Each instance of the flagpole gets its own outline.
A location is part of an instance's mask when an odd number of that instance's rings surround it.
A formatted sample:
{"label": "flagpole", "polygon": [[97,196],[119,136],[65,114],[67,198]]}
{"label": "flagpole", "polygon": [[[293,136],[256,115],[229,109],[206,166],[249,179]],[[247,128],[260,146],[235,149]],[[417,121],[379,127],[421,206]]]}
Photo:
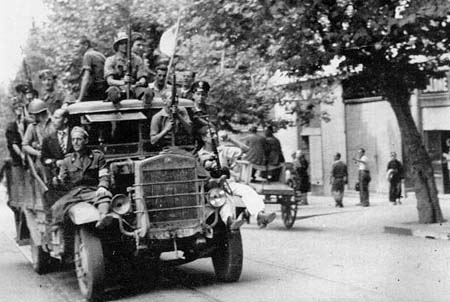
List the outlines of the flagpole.
{"label": "flagpole", "polygon": [[[169,74],[172,68],[175,54],[176,52],[177,41],[178,37],[179,27],[181,19],[181,8],[178,12],[177,23],[176,22],[175,35],[175,43],[173,53],[172,53],[170,58],[166,76],[165,83],[164,87],[166,87],[169,78]],[[175,70],[174,73],[175,75]]]}

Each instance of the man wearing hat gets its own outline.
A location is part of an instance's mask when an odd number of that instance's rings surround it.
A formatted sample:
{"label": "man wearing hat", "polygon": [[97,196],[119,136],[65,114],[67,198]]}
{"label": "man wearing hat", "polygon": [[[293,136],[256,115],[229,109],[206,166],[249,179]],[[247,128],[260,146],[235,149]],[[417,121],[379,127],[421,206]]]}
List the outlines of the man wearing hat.
{"label": "man wearing hat", "polygon": [[145,100],[151,103],[151,97],[148,93],[146,88],[147,84],[147,74],[142,59],[138,56],[132,53],[131,54],[131,67],[132,71],[131,75],[127,75],[127,50],[128,36],[124,33],[119,33],[113,45],[114,50],[116,53],[106,59],[105,63],[104,74],[105,79],[109,87],[106,92],[107,94],[107,100],[117,104],[121,100],[126,98],[126,93],[128,84],[131,84],[131,89],[130,93],[132,97]]}
{"label": "man wearing hat", "polygon": [[204,81],[198,81],[193,83],[191,88],[192,96],[194,102],[193,115],[193,134],[196,146],[197,152],[203,145],[203,141],[199,132],[200,129],[204,126],[210,126],[210,123],[218,128],[218,118],[218,110],[214,107],[207,103],[207,99],[210,88],[209,82]]}
{"label": "man wearing hat", "polygon": [[90,150],[87,146],[89,135],[82,127],[76,126],[71,131],[71,140],[74,152],[67,154],[62,161],[59,174],[53,178],[52,182],[55,188],[62,188],[68,192],[55,203],[52,207],[52,218],[55,225],[63,223],[64,219],[64,215],[71,205],[81,201],[85,201],[92,202],[99,210],[101,219],[99,222],[100,225],[108,211],[111,194],[109,191],[110,180],[108,167],[102,152],[98,150]]}
{"label": "man wearing hat", "polygon": [[82,75],[79,96],[75,102],[86,101],[104,100],[106,97],[106,93],[107,85],[104,76],[104,68],[106,57],[101,53],[93,49],[91,45],[91,41],[85,36],[82,36],[78,42],[78,52],[83,56],[82,65]]}
{"label": "man wearing hat", "polygon": [[42,144],[44,137],[48,136],[54,129],[53,125],[49,117],[47,104],[43,101],[39,99],[34,99],[29,105],[28,109],[30,114],[34,116],[34,121],[36,121],[28,126],[24,135],[22,145],[24,152],[35,157],[40,158],[41,156],[41,150]]}
{"label": "man wearing hat", "polygon": [[22,104],[25,118],[30,122],[32,122],[32,120],[28,112],[28,106],[31,101],[36,98],[38,98],[38,92],[29,85],[27,84],[20,84],[15,87],[15,89],[18,95],[19,100]]}
{"label": "man wearing hat", "polygon": [[15,116],[15,119],[9,123],[6,128],[6,133],[7,147],[9,151],[12,161],[12,166],[19,166],[23,163],[25,156],[22,150],[22,140],[27,125],[27,121],[24,117],[23,105],[17,98],[13,98],[12,108]]}
{"label": "man wearing hat", "polygon": [[52,71],[48,69],[44,69],[39,72],[39,79],[41,80],[43,87],[42,100],[47,104],[49,113],[53,114],[56,109],[61,108],[65,99],[64,94],[60,91],[55,88],[56,80],[56,75]]}

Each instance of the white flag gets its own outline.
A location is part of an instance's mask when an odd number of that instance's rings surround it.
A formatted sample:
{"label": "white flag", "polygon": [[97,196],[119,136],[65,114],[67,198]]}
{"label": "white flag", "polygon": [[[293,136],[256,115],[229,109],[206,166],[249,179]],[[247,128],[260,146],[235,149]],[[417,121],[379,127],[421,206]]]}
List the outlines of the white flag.
{"label": "white flag", "polygon": [[173,25],[162,34],[159,45],[159,50],[164,54],[170,57],[174,55],[176,46],[176,38],[177,40],[176,34],[177,36],[176,29],[176,25]]}

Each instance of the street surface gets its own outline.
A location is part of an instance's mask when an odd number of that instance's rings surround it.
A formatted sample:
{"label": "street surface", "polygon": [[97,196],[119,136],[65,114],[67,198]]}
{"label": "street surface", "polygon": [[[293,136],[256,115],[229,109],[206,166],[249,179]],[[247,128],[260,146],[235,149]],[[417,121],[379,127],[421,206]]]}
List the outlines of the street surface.
{"label": "street surface", "polygon": [[[269,210],[276,210],[278,217],[267,229],[259,229],[254,222],[242,228],[244,248],[244,267],[240,282],[228,284],[215,282],[211,259],[202,259],[183,266],[163,269],[159,278],[152,278],[150,271],[146,274],[148,279],[133,288],[126,281],[108,285],[107,301],[146,301],[163,302],[174,301],[193,302],[214,301],[218,302],[299,301],[450,301],[450,241],[425,239],[383,233],[384,224],[404,219],[417,220],[414,200],[406,200],[402,206],[390,206],[385,200],[372,198],[372,206],[368,208],[355,207],[356,198],[344,199],[345,209],[336,209],[330,197],[310,197],[310,205],[300,207],[298,219],[291,230],[286,230],[281,220],[278,206],[270,206]],[[4,187],[1,187],[0,208],[0,302],[37,302],[82,301],[74,271],[70,270],[55,272],[40,276],[33,272],[29,259],[29,248],[15,245],[12,214],[5,204]],[[443,204],[444,215],[447,219],[450,214],[450,207]]]}

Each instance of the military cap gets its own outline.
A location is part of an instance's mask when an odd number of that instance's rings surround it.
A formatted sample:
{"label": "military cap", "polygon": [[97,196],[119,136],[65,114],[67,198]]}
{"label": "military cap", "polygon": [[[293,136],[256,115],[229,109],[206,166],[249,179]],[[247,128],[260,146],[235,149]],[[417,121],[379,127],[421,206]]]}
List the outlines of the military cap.
{"label": "military cap", "polygon": [[72,128],[71,133],[71,137],[72,137],[77,133],[81,133],[85,138],[89,138],[89,135],[87,131],[83,128],[79,126],[76,126]]}
{"label": "military cap", "polygon": [[37,96],[38,94],[39,93],[28,84],[18,84],[20,85],[15,85],[17,86],[13,88],[15,89],[17,93],[24,93],[22,94],[32,93],[36,95]]}
{"label": "military cap", "polygon": [[49,69],[44,69],[39,71],[39,79],[42,80],[46,78],[50,78],[48,77],[55,79],[56,77],[56,75]]}
{"label": "military cap", "polygon": [[120,42],[127,41],[128,39],[128,35],[124,32],[119,32],[117,36],[114,41],[113,46],[114,51],[117,51],[118,47],[118,45]]}
{"label": "military cap", "polygon": [[191,88],[194,93],[197,91],[203,91],[207,93],[209,92],[210,88],[210,86],[208,82],[204,81],[198,81],[194,83],[193,82],[192,88]]}
{"label": "military cap", "polygon": [[136,33],[138,32],[132,34],[132,40],[133,44],[134,42],[139,40],[144,41],[145,41],[145,40],[144,36],[140,33]]}

